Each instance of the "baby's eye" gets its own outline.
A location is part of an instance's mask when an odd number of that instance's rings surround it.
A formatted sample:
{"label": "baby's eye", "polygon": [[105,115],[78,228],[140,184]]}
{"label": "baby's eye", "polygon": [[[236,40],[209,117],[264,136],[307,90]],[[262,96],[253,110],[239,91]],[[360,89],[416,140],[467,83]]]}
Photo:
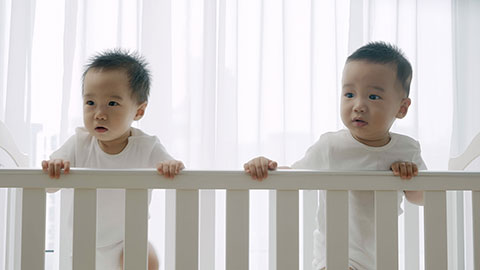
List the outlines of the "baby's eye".
{"label": "baby's eye", "polygon": [[110,101],[108,104],[108,106],[117,106],[120,104],[118,102],[114,101]]}
{"label": "baby's eye", "polygon": [[94,104],[94,102],[90,100],[89,100],[85,102],[86,105],[93,106]]}
{"label": "baby's eye", "polygon": [[343,95],[348,98],[353,98],[354,94],[353,96],[353,93],[347,93]]}
{"label": "baby's eye", "polygon": [[381,97],[377,95],[373,94],[371,95],[369,95],[369,99],[373,100],[377,100],[381,99]]}

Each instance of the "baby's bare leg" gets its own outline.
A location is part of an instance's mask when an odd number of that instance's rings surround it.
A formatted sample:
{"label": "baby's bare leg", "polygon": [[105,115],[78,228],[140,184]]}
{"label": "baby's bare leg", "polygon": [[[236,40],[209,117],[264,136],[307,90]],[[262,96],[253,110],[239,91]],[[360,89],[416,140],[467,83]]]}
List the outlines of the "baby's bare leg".
{"label": "baby's bare leg", "polygon": [[[148,246],[148,270],[158,270],[159,268],[159,261],[154,248],[153,247],[149,241]],[[122,251],[120,259],[121,269],[123,269],[123,253],[124,255],[123,251]]]}

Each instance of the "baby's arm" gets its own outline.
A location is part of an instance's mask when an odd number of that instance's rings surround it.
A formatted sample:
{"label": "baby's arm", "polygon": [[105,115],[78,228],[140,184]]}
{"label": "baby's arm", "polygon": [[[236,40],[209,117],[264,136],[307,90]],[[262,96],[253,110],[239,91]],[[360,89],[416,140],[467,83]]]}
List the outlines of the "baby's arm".
{"label": "baby's arm", "polygon": [[277,162],[264,157],[258,157],[251,160],[244,164],[244,171],[251,175],[252,178],[260,181],[267,177],[268,175],[268,170],[275,170],[277,167]]}
{"label": "baby's arm", "polygon": [[162,162],[161,162],[157,164],[157,171],[158,173],[163,175],[168,178],[174,178],[179,172],[185,168],[183,162],[176,160],[170,160]]}
{"label": "baby's arm", "polygon": [[[418,168],[416,164],[412,162],[396,162],[391,165],[391,169],[393,172],[395,176],[400,176],[402,180],[403,179],[410,180],[413,176],[417,176],[418,174]],[[419,205],[423,205],[424,203],[424,195],[423,191],[404,191],[406,197],[409,202]]]}

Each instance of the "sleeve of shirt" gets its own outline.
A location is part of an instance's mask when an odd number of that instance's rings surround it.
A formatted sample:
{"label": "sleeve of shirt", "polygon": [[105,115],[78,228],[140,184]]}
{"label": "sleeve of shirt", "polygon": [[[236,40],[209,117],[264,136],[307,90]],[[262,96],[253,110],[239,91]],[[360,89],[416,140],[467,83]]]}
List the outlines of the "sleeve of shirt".
{"label": "sleeve of shirt", "polygon": [[160,162],[171,160],[175,159],[169,154],[165,148],[157,138],[155,142],[154,149],[153,147],[152,155],[150,160],[153,162],[153,166],[155,166]]}
{"label": "sleeve of shirt", "polygon": [[413,162],[416,164],[418,169],[421,170],[427,170],[427,167],[423,159],[422,158],[421,153],[421,149],[420,145],[418,141],[416,141],[416,151],[413,158]]}
{"label": "sleeve of shirt", "polygon": [[73,135],[58,149],[50,155],[50,159],[61,159],[70,161],[71,167],[75,167],[75,151],[76,139],[76,135]]}

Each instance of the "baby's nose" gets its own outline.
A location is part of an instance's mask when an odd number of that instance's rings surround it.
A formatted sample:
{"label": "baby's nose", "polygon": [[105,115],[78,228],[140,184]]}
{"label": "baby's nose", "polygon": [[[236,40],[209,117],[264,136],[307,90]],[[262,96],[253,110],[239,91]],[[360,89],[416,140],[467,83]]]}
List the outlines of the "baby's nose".
{"label": "baby's nose", "polygon": [[106,120],[107,118],[107,117],[106,113],[102,110],[101,109],[97,111],[95,115],[95,119],[102,120]]}

